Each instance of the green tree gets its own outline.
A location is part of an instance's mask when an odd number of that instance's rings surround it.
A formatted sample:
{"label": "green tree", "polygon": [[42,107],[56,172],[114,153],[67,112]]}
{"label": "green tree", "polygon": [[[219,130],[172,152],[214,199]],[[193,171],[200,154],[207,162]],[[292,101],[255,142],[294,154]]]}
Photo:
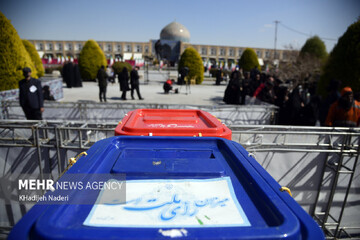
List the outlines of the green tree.
{"label": "green tree", "polygon": [[15,29],[10,22],[1,11],[0,13],[0,60],[0,91],[18,88],[18,82],[25,77],[23,77],[22,70],[24,67],[28,67],[32,69],[32,76],[37,79],[37,72],[31,59]]}
{"label": "green tree", "polygon": [[313,57],[323,60],[328,56],[328,54],[326,50],[326,47],[324,43],[318,36],[314,36],[314,37],[307,39],[307,40],[303,47],[301,48],[300,53],[300,57],[307,56],[307,55]]}
{"label": "green tree", "polygon": [[103,52],[95,40],[88,40],[85,44],[83,48],[80,53],[79,60],[79,68],[82,79],[87,80],[92,80],[96,79],[97,73],[101,66],[107,66],[107,62],[105,56]]}
{"label": "green tree", "polygon": [[178,67],[178,71],[180,72],[182,68],[187,67],[189,68],[188,79],[195,79],[196,83],[197,84],[201,84],[204,78],[204,71],[203,62],[200,55],[194,48],[190,47],[186,49],[185,49],[180,58],[179,64]]}
{"label": "green tree", "polygon": [[331,79],[335,79],[340,80],[342,84],[341,87],[349,86],[355,91],[360,91],[360,19],[358,21],[349,26],[347,30],[339,39],[337,43],[331,52],[327,62],[324,68],[323,73],[320,79],[318,86],[318,93],[324,96],[328,95],[327,94],[327,87],[329,86]]}
{"label": "green tree", "polygon": [[23,39],[22,41],[25,48],[29,54],[32,60],[33,64],[34,64],[38,74],[37,73],[38,77],[40,77],[44,76],[44,71],[45,73],[44,67],[42,63],[41,59],[33,44],[27,40]]}
{"label": "green tree", "polygon": [[248,49],[245,49],[238,63],[239,67],[243,69],[243,71],[249,71],[255,67],[257,67],[258,70],[261,70],[261,67],[258,61],[258,58],[254,50],[250,48],[246,48]]}
{"label": "green tree", "polygon": [[125,66],[128,70],[129,73],[132,69],[132,67],[130,63],[126,62],[115,62],[112,66],[114,73],[114,74],[118,74],[122,72],[122,71]]}

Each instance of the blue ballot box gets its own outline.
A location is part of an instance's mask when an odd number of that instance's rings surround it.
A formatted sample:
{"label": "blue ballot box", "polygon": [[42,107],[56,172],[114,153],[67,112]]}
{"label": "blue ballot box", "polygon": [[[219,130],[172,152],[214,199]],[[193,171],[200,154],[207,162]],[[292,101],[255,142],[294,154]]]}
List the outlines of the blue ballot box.
{"label": "blue ballot box", "polygon": [[[67,181],[74,180],[83,182],[81,189],[70,189],[69,200],[63,204],[54,204],[50,202],[38,203],[18,222],[9,235],[9,239],[177,239],[324,239],[323,232],[315,222],[288,193],[280,191],[280,186],[248,153],[241,145],[227,139],[207,137],[202,138],[182,137],[150,137],[118,136],[99,141],[87,151],[88,155],[80,158],[58,181],[59,185],[44,195],[49,197],[53,194],[59,194]],[[99,188],[97,174],[102,176],[103,184]],[[94,189],[86,189],[86,182],[90,184]],[[126,182],[122,177],[126,176]]]}

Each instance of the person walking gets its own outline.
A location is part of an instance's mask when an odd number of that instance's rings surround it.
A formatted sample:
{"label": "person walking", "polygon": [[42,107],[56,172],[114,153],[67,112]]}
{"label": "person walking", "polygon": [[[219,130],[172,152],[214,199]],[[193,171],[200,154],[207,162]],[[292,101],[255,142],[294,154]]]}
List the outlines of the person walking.
{"label": "person walking", "polygon": [[41,85],[40,81],[31,77],[31,69],[26,66],[23,70],[24,79],[19,82],[19,97],[20,105],[24,111],[25,115],[28,120],[42,120],[42,112],[44,111],[43,100],[43,94]]}
{"label": "person walking", "polygon": [[124,67],[122,71],[118,76],[120,85],[120,91],[122,91],[122,94],[121,99],[123,100],[127,100],[126,96],[126,92],[130,90],[129,85],[129,80],[128,71],[126,67]]}
{"label": "person walking", "polygon": [[139,89],[139,76],[138,72],[139,68],[138,66],[134,66],[136,67],[131,71],[130,76],[131,92],[131,96],[133,100],[135,99],[134,96],[134,90],[136,90],[138,97],[140,100],[144,100],[143,99],[141,96]]}
{"label": "person walking", "polygon": [[103,65],[102,65],[97,74],[98,83],[99,87],[99,98],[101,103],[103,98],[105,103],[106,101],[106,96],[107,84],[107,80],[108,76]]}

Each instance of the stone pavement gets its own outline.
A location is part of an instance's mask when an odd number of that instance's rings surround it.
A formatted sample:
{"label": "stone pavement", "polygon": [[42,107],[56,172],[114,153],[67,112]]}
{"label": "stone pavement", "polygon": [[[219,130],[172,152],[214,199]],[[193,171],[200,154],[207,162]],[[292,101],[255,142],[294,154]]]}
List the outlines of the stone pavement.
{"label": "stone pavement", "polygon": [[[187,95],[186,85],[181,86],[174,84],[174,88],[179,88],[179,94],[164,94],[163,88],[163,84],[167,77],[164,77],[160,75],[156,76],[154,73],[149,76],[149,83],[145,84],[144,78],[140,77],[140,92],[144,100],[139,100],[136,93],[134,93],[135,100],[131,100],[131,94],[129,90],[127,93],[127,101],[121,100],[121,94],[119,84],[117,81],[113,84],[109,83],[107,89],[107,94],[106,94],[108,103],[115,102],[143,103],[162,104],[175,104],[198,105],[223,105],[224,103],[222,100],[226,86],[225,82],[218,86],[214,85],[215,81],[205,81],[200,85],[191,85]],[[66,88],[65,83],[63,88],[64,98],[60,102],[76,102],[80,100],[99,102],[99,88],[97,82],[83,82],[83,88]],[[140,76],[144,76],[142,71],[138,71]]]}

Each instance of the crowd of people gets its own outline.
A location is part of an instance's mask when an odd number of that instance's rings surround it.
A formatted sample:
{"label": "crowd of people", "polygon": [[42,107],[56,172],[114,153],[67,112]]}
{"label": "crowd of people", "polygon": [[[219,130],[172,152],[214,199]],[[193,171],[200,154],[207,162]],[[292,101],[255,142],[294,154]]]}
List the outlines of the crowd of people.
{"label": "crowd of people", "polygon": [[360,120],[360,101],[358,92],[354,94],[350,87],[344,87],[340,93],[338,90],[341,85],[339,81],[332,80],[328,88],[328,94],[326,98],[322,98],[316,94],[316,82],[312,82],[305,80],[295,86],[292,80],[283,81],[275,76],[260,72],[256,67],[249,72],[243,73],[241,69],[237,68],[231,74],[229,82],[225,91],[223,101],[228,104],[248,104],[255,100],[275,105],[279,107],[279,112],[276,124],[283,125],[316,126],[314,125],[345,127],[354,127],[359,126]]}
{"label": "crowd of people", "polygon": [[65,63],[62,70],[62,74],[63,80],[66,84],[67,88],[78,87],[82,87],[82,80],[78,64],[74,64],[74,63],[70,61]]}
{"label": "crowd of people", "polygon": [[[223,101],[228,104],[251,104],[253,101],[258,100],[264,103],[275,105],[279,107],[278,117],[276,124],[283,125],[316,126],[315,125],[339,127],[358,127],[360,123],[360,93],[354,93],[350,87],[344,87],[339,93],[340,81],[332,80],[328,87],[328,93],[326,98],[322,98],[316,94],[316,82],[304,81],[294,87],[293,81],[289,80],[283,81],[275,76],[263,73],[255,68],[249,72],[243,72],[237,67],[231,74],[230,79],[225,91]],[[19,82],[19,93],[20,104],[25,114],[27,119],[34,119],[41,120],[43,110],[43,99],[54,100],[50,93],[48,86],[41,87],[40,81],[31,77],[31,68],[23,68],[24,79]],[[133,100],[135,90],[139,99],[143,99],[139,90],[139,80],[138,67],[134,67],[130,73],[130,77],[126,66],[118,76],[120,87],[120,91],[122,91],[121,99],[127,100],[126,93],[131,90],[131,96]],[[103,65],[98,72],[97,76],[99,87],[99,100],[106,102],[106,89],[108,81],[111,81]],[[173,89],[174,80],[169,80],[164,83],[164,93],[167,94],[171,91],[178,92],[177,89]]]}
{"label": "crowd of people", "polygon": [[[135,90],[137,94],[137,95],[140,100],[144,100],[143,99],[140,93],[139,85],[140,85],[138,72],[139,68],[138,66],[135,66],[130,73],[130,78],[129,75],[128,70],[125,66],[122,70],[121,73],[118,74],[118,78],[120,87],[120,91],[122,92],[121,99],[123,100],[127,100],[126,96],[128,91],[131,91],[131,97],[133,100],[135,99],[134,94]],[[115,79],[114,74],[110,74],[109,72],[105,71],[105,66],[100,66],[102,67],[98,70],[97,77],[99,88],[99,98],[101,103],[102,101],[106,102],[106,95],[107,83],[110,82],[114,83]],[[130,82],[130,87],[129,85]]]}

